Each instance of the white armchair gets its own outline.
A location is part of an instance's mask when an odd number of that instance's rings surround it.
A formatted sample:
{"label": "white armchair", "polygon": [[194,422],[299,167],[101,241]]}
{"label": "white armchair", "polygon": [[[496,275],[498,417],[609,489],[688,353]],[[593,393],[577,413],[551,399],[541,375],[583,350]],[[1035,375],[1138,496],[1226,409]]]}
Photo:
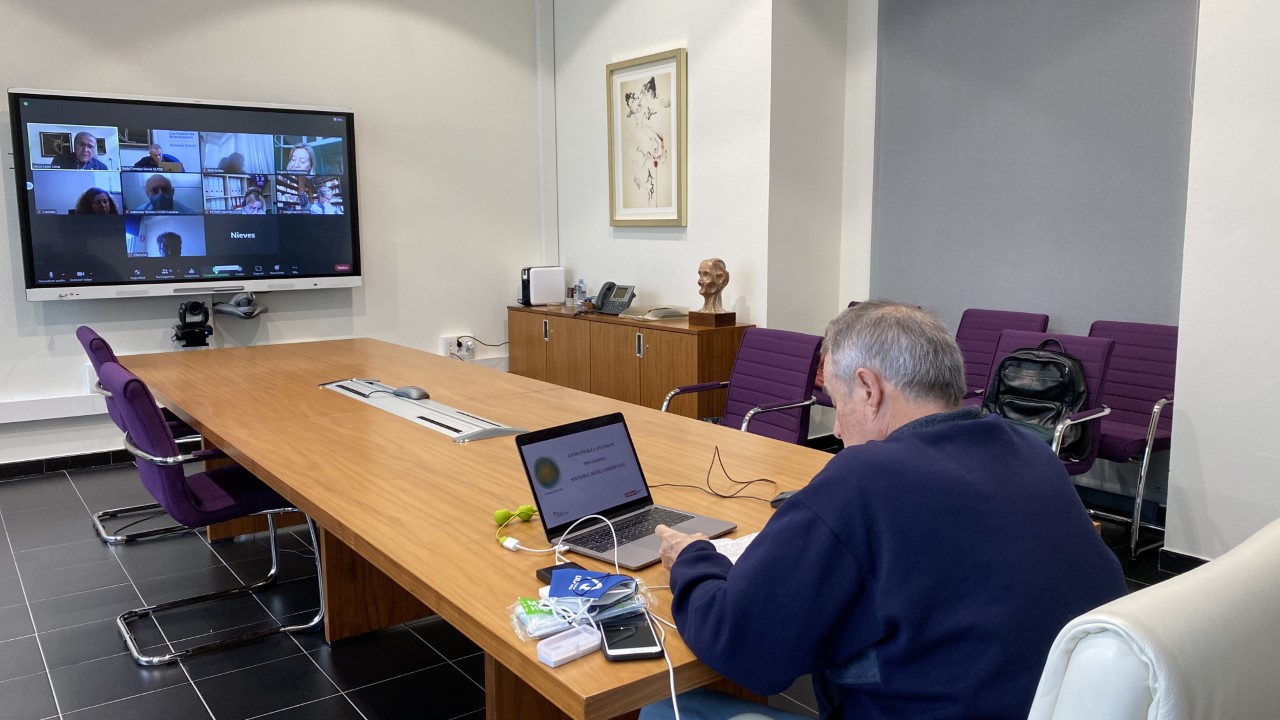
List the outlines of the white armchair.
{"label": "white armchair", "polygon": [[1051,647],[1028,720],[1255,720],[1280,717],[1280,519],[1219,558],[1196,569],[1107,604],[1073,620],[1059,634]]}

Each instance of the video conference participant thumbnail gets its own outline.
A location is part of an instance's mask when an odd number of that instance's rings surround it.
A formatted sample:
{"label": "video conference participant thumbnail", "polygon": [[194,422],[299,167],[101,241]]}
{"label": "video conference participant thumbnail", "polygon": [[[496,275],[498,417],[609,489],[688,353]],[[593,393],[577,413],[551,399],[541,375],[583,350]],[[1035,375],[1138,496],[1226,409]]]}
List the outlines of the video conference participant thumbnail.
{"label": "video conference participant thumbnail", "polygon": [[148,175],[141,173],[125,173],[120,176],[125,205],[128,213],[181,214],[190,215],[203,213],[203,198],[201,190],[201,175],[193,173],[155,173]]}
{"label": "video conference participant thumbnail", "polygon": [[273,136],[257,134],[202,132],[200,138],[202,153],[201,171],[205,173],[246,174],[273,174],[275,170],[273,158]]}
{"label": "video conference participant thumbnail", "polygon": [[186,171],[195,172],[200,168],[200,153],[199,132],[192,130],[174,130],[122,128],[120,132],[120,158],[123,171],[142,172],[151,171],[182,172]]}
{"label": "video conference participant thumbnail", "polygon": [[[269,271],[271,266],[278,262],[277,256],[280,248],[279,232],[276,218],[267,216],[230,213],[205,216],[205,242],[208,256],[216,258],[232,258],[254,265],[265,265],[263,272]],[[256,262],[255,256],[266,256]]]}
{"label": "video conference participant thumbnail", "polygon": [[119,170],[120,165],[118,154],[118,132],[116,127],[58,124],[30,123],[28,127],[28,148],[32,170],[47,169],[101,171]]}
{"label": "video conference participant thumbnail", "polygon": [[33,271],[36,282],[42,285],[71,284],[96,281],[117,281],[123,278],[121,267],[128,261],[120,242],[125,233],[125,215],[92,216],[76,214],[71,216],[36,215],[31,218]]}
{"label": "video conference participant thumbnail", "polygon": [[257,215],[274,214],[274,175],[208,175],[203,178],[204,202],[205,212],[209,214],[230,214]]}
{"label": "video conference participant thumbnail", "polygon": [[204,220],[203,216],[125,216],[125,236],[127,257],[133,258],[152,257],[203,257],[207,254],[205,238]]}
{"label": "video conference participant thumbnail", "polygon": [[344,203],[340,177],[334,176],[277,175],[277,201],[278,213],[287,214],[344,215]]}
{"label": "video conference participant thumbnail", "polygon": [[48,215],[115,215],[124,213],[119,172],[80,172],[74,173],[46,170],[36,170],[32,175],[34,213]]}
{"label": "video conference participant thumbnail", "polygon": [[342,137],[283,135],[276,137],[276,165],[278,172],[305,175],[337,175],[344,174],[345,153]]}

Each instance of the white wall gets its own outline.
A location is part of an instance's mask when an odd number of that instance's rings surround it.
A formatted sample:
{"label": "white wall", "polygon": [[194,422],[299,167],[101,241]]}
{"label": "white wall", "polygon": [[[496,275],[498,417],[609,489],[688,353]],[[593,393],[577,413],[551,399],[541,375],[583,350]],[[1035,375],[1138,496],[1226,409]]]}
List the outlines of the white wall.
{"label": "white wall", "polygon": [[868,300],[870,292],[872,219],[875,147],[878,18],[879,0],[848,0],[845,79],[842,231],[840,249],[839,294],[843,307],[849,300]]}
{"label": "white wall", "polygon": [[1205,558],[1217,557],[1280,515],[1280,453],[1277,449],[1275,408],[1280,402],[1280,385],[1275,368],[1280,346],[1273,316],[1280,303],[1280,243],[1280,147],[1275,138],[1280,122],[1280,66],[1275,61],[1275,39],[1280,33],[1280,5],[1260,0],[1200,3],[1192,135],[1183,264],[1180,328],[1173,445],[1170,463],[1167,550]]}
{"label": "white wall", "polygon": [[768,295],[767,324],[772,327],[819,334],[839,307],[843,160],[846,71],[846,0],[775,0],[773,10],[771,118],[770,122]]}
{"label": "white wall", "polygon": [[[48,3],[7,3],[2,13],[6,41],[0,45],[0,86],[352,107],[356,115],[365,287],[359,289],[279,293],[263,298],[271,311],[259,320],[218,319],[215,343],[229,345],[368,335],[434,351],[440,334],[470,332],[491,343],[505,340],[505,306],[515,297],[519,267],[539,263],[541,243],[538,87],[534,2],[383,0],[364,3],[155,3],[127,0],[106,6],[62,0]],[[0,234],[8,244],[6,268],[0,272],[0,421],[32,408],[12,401],[84,394],[84,359],[72,332],[81,323],[96,327],[122,354],[167,350],[178,301],[162,299],[28,303],[24,298],[12,173],[6,164],[0,179]],[[0,424],[0,463],[119,447],[118,434],[101,416],[90,419]],[[10,151],[7,114],[0,144]],[[91,12],[91,24],[66,21]]]}
{"label": "white wall", "polygon": [[[653,2],[599,2],[595,0],[557,0],[555,9],[557,159],[559,203],[560,260],[570,278],[584,277],[591,293],[607,280],[637,285],[637,304],[671,303],[700,308],[695,274],[699,261],[716,255],[725,259],[732,278],[724,297],[725,308],[737,312],[739,321],[763,322],[767,292],[771,3],[766,0],[657,0]],[[609,224],[605,67],[609,63],[681,47],[688,49],[688,228],[612,228]]]}

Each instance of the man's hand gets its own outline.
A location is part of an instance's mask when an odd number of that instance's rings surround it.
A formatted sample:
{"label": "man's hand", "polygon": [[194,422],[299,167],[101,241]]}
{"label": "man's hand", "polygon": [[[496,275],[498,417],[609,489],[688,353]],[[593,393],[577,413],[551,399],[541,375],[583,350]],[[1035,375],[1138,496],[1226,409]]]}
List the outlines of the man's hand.
{"label": "man's hand", "polygon": [[676,531],[664,525],[658,525],[655,531],[661,541],[660,554],[663,566],[669,570],[679,554],[688,544],[697,540],[710,540],[703,533],[688,534]]}

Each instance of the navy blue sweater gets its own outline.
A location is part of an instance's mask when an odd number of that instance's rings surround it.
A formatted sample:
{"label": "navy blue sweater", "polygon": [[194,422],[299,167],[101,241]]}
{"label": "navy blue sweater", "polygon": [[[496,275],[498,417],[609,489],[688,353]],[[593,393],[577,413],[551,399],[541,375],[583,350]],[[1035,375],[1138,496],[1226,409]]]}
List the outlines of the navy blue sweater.
{"label": "navy blue sweater", "polygon": [[995,416],[978,419],[975,413],[963,410],[922,418],[897,430],[885,440],[844,449],[802,490],[784,503],[734,566],[708,542],[690,543],[671,568],[674,618],[684,640],[701,660],[730,679],[764,695],[779,692],[801,675],[813,672],[820,698],[828,693],[832,718],[1025,718],[1052,639],[1071,618],[1127,592],[1118,560],[1098,537],[1062,465],[1043,441]]}

